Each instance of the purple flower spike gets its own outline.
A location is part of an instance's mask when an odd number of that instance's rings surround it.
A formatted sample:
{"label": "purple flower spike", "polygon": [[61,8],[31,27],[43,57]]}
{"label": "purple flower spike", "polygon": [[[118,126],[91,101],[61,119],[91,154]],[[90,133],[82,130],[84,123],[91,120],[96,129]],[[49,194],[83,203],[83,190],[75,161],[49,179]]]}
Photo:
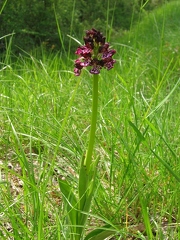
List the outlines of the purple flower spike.
{"label": "purple flower spike", "polygon": [[109,49],[109,43],[105,43],[105,37],[100,32],[93,28],[90,30],[86,31],[86,36],[84,37],[84,41],[85,45],[78,47],[75,53],[80,57],[75,61],[75,65],[74,72],[76,76],[79,76],[83,67],[87,67],[89,66],[91,67],[90,72],[92,74],[99,74],[101,69],[104,67],[108,70],[109,70],[114,67],[113,66],[116,61],[111,57],[117,52],[113,49]]}

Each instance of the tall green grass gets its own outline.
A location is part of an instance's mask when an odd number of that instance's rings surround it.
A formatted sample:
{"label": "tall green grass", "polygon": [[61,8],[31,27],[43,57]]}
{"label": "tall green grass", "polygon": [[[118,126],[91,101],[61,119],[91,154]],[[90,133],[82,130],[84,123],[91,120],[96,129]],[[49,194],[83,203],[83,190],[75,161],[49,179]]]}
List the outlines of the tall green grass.
{"label": "tall green grass", "polygon": [[[179,54],[174,52],[179,47],[175,43],[179,36],[178,28],[180,24],[174,20],[179,11],[179,3],[175,2],[169,4],[148,16],[133,32],[133,36],[115,41],[114,45],[118,50],[116,57],[117,62],[115,68],[109,72],[105,70],[100,74],[99,91],[99,113],[97,134],[94,155],[100,158],[95,196],[87,227],[87,232],[96,229],[97,239],[106,239],[106,235],[99,237],[103,228],[111,232],[115,239],[126,239],[131,236],[140,239],[180,239],[179,227],[180,215],[179,197],[180,177],[180,150],[179,146],[180,122],[180,115],[179,102],[180,97]],[[87,145],[86,139],[89,133],[89,120],[91,115],[92,83],[88,72],[84,71],[81,78],[75,77],[73,73],[73,63],[74,55],[65,58],[62,54],[48,54],[42,51],[42,55],[29,54],[19,55],[13,62],[8,50],[6,57],[1,61],[0,74],[1,91],[0,96],[0,172],[0,233],[1,239],[69,239],[70,235],[66,212],[62,200],[62,195],[59,189],[58,179],[65,179],[72,183],[72,189],[76,195],[80,160]],[[157,36],[157,29],[160,34],[156,43],[152,37]],[[174,32],[169,18],[173,13],[172,21]],[[170,47],[166,49],[167,39],[169,40]],[[145,39],[141,37],[150,36]]]}

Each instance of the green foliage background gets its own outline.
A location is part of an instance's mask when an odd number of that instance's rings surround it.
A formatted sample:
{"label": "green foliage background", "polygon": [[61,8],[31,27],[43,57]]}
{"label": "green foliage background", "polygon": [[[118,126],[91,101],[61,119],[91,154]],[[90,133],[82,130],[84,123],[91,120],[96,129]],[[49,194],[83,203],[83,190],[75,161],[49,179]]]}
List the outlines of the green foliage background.
{"label": "green foliage background", "polygon": [[[112,71],[102,71],[100,75],[99,90],[99,109],[94,157],[100,157],[97,176],[97,188],[87,227],[88,232],[95,229],[99,232],[104,229],[109,230],[113,229],[113,239],[180,239],[180,203],[179,199],[180,179],[180,150],[179,146],[180,124],[180,110],[179,106],[180,92],[180,50],[179,46],[180,32],[180,1],[174,1],[150,12],[154,8],[166,1],[125,1],[134,4],[125,6],[133,11],[123,15],[123,8],[117,8],[122,1],[101,1],[94,5],[89,1],[30,1],[0,0],[1,35],[0,41],[3,59],[0,55],[0,81],[1,85],[0,102],[0,239],[70,239],[74,232],[73,226],[67,222],[67,214],[74,214],[73,203],[66,212],[62,197],[64,193],[60,191],[58,179],[67,180],[72,186],[70,197],[76,196],[80,161],[86,148],[90,121],[92,93],[91,79],[87,71],[83,71],[80,79],[73,75],[73,63],[70,46],[77,47],[77,43],[67,37],[67,33],[81,41],[84,30],[93,26],[103,31],[117,52],[115,58],[117,62]],[[42,46],[59,51],[54,53],[41,50]],[[14,55],[22,49],[29,51],[23,55]],[[61,50],[69,57],[62,57]],[[14,31],[14,36],[10,35]]]}
{"label": "green foliage background", "polygon": [[[162,4],[167,1],[161,0],[151,0],[147,1],[139,0],[93,0],[89,1],[81,0],[20,0],[9,0],[11,1],[2,0],[0,3],[0,10],[6,1],[5,7],[0,15],[0,31],[1,35],[0,44],[1,42],[0,48],[1,52],[5,49],[9,39],[8,37],[4,38],[5,35],[14,33],[13,37],[12,48],[15,53],[19,53],[20,48],[27,51],[42,44],[49,49],[55,49],[60,50],[62,46],[62,42],[67,48],[70,40],[67,34],[77,38],[81,39],[85,29],[94,27],[104,32],[109,39],[113,32],[114,33],[120,32],[120,30],[129,29],[132,23],[132,18],[135,22],[139,16],[139,12],[143,9],[143,12],[149,11]],[[61,40],[58,32],[58,26],[61,34]],[[72,41],[70,46],[73,47]]]}

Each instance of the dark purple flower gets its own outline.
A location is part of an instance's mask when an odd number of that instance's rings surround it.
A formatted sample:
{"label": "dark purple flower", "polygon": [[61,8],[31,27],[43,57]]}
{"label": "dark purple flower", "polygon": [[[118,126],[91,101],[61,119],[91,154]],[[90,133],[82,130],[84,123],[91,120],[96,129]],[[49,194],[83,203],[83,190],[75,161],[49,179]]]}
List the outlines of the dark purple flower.
{"label": "dark purple flower", "polygon": [[84,37],[84,41],[85,45],[78,47],[75,53],[80,57],[75,61],[75,65],[74,72],[76,76],[79,76],[83,67],[91,66],[90,73],[93,74],[99,74],[101,69],[104,67],[108,70],[109,70],[114,67],[113,66],[116,61],[111,57],[117,52],[113,49],[109,49],[109,43],[105,43],[105,37],[100,32],[93,28],[90,30],[86,31],[86,36]]}

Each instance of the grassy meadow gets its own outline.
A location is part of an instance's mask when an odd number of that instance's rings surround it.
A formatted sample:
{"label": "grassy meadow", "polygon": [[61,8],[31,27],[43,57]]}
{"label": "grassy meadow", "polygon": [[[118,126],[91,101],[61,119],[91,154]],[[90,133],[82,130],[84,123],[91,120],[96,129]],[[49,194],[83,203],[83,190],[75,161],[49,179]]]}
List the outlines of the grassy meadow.
{"label": "grassy meadow", "polygon": [[[110,39],[111,45],[118,51],[114,56],[117,62],[111,71],[102,70],[99,77],[99,96],[98,117],[94,155],[94,159],[99,158],[98,172],[96,182],[96,190],[86,228],[88,232],[103,225],[111,226],[112,235],[108,238],[92,238],[96,239],[180,239],[180,109],[179,105],[180,93],[180,4],[178,0],[167,4],[147,15],[134,26],[122,37],[117,34]],[[5,56],[1,59],[0,66],[0,212],[0,239],[34,239],[43,240],[70,239],[69,227],[67,217],[59,186],[58,179],[65,179],[69,181],[75,194],[77,190],[79,167],[80,160],[86,149],[90,125],[92,94],[92,76],[84,69],[80,78],[73,75],[73,62],[76,57],[74,53],[68,56],[63,53],[47,53],[42,48],[41,54],[35,51],[17,56],[11,56],[11,42],[9,42]]]}

